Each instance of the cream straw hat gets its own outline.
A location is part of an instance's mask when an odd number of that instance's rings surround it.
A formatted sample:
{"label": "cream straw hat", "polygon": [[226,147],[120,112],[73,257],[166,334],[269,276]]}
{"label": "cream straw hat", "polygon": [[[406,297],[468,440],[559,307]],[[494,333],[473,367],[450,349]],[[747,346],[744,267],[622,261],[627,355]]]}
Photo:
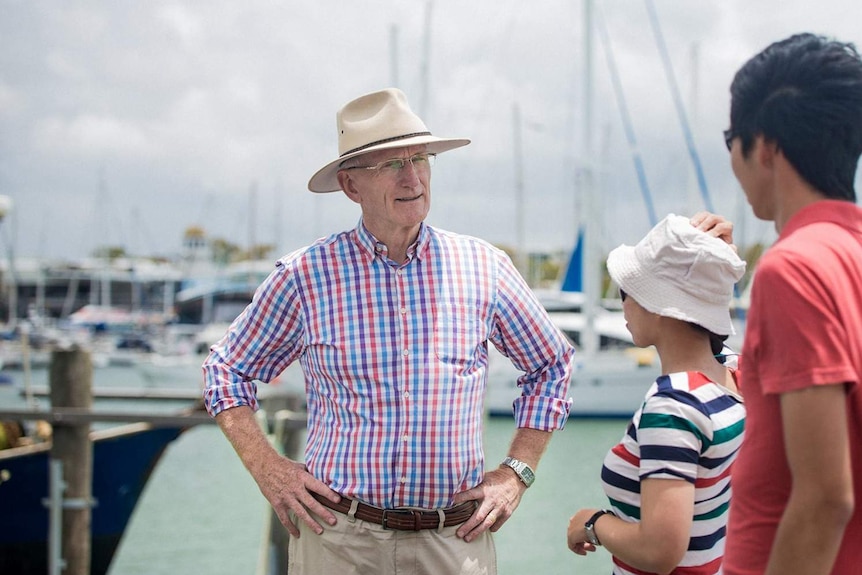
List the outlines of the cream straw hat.
{"label": "cream straw hat", "polygon": [[432,136],[425,124],[410,108],[404,93],[394,87],[362,96],[348,103],[337,113],[338,147],[339,157],[326,165],[313,175],[308,184],[309,191],[323,193],[341,190],[336,175],[342,164],[350,158],[377,150],[398,148],[426,144],[428,153],[439,153],[469,144],[469,139],[448,139]]}

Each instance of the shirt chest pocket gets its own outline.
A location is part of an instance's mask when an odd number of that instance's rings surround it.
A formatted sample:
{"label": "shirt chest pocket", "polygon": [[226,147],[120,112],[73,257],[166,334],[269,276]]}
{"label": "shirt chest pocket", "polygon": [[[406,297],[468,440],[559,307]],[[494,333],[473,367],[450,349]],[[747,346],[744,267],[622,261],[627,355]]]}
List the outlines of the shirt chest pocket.
{"label": "shirt chest pocket", "polygon": [[434,334],[435,352],[438,360],[449,363],[469,363],[475,360],[476,349],[482,342],[482,323],[477,309],[468,305],[449,304],[440,307],[436,316]]}

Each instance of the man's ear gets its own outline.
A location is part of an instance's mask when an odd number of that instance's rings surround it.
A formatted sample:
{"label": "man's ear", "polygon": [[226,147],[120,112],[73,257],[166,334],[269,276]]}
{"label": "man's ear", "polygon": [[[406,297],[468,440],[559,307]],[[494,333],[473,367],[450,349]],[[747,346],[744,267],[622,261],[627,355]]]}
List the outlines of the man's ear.
{"label": "man's ear", "polygon": [[337,173],[337,178],[343,192],[349,199],[356,203],[360,203],[359,193],[354,184],[353,180],[350,176],[348,170],[342,170]]}
{"label": "man's ear", "polygon": [[754,152],[759,163],[764,167],[770,169],[774,167],[776,156],[781,153],[777,143],[773,140],[768,140],[762,135],[755,136],[754,147]]}

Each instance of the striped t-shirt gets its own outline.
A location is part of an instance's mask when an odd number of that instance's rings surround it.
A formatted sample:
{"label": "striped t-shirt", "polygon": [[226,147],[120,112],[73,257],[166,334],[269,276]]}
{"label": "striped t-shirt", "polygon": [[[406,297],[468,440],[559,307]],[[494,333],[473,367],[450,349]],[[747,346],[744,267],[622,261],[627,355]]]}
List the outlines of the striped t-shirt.
{"label": "striped t-shirt", "polygon": [[[635,414],[621,442],[608,452],[602,470],[602,480],[605,492],[616,515],[625,521],[640,522],[640,480],[649,478],[678,479],[694,483],[695,491],[692,530],[687,552],[673,574],[705,575],[718,573],[723,555],[731,491],[730,478],[731,468],[743,439],[745,410],[741,397],[711,381],[699,372],[682,372],[660,376],[649,390],[642,406]],[[614,556],[614,574],[625,575],[646,573],[625,564]]]}

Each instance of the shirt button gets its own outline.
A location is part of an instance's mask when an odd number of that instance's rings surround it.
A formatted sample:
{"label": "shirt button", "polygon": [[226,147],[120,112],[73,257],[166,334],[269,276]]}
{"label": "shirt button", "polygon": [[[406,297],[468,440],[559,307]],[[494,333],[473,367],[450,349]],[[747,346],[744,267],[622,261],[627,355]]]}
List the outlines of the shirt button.
{"label": "shirt button", "polygon": [[403,275],[403,271],[402,269],[398,269],[396,272],[397,275],[399,276]]}
{"label": "shirt button", "polygon": [[408,391],[405,391],[403,395],[404,398],[409,398],[410,394]]}
{"label": "shirt button", "polygon": [[402,307],[401,309],[400,307],[400,312],[402,315],[407,313],[407,309],[406,307]]}
{"label": "shirt button", "polygon": [[406,442],[408,441],[408,436],[406,433],[403,437],[403,441]]}
{"label": "shirt button", "polygon": [[400,479],[400,481],[402,484],[407,482],[407,478],[406,476],[402,476]]}
{"label": "shirt button", "polygon": [[409,350],[408,349],[404,349],[402,352],[403,357],[404,356],[407,356],[409,354]]}

